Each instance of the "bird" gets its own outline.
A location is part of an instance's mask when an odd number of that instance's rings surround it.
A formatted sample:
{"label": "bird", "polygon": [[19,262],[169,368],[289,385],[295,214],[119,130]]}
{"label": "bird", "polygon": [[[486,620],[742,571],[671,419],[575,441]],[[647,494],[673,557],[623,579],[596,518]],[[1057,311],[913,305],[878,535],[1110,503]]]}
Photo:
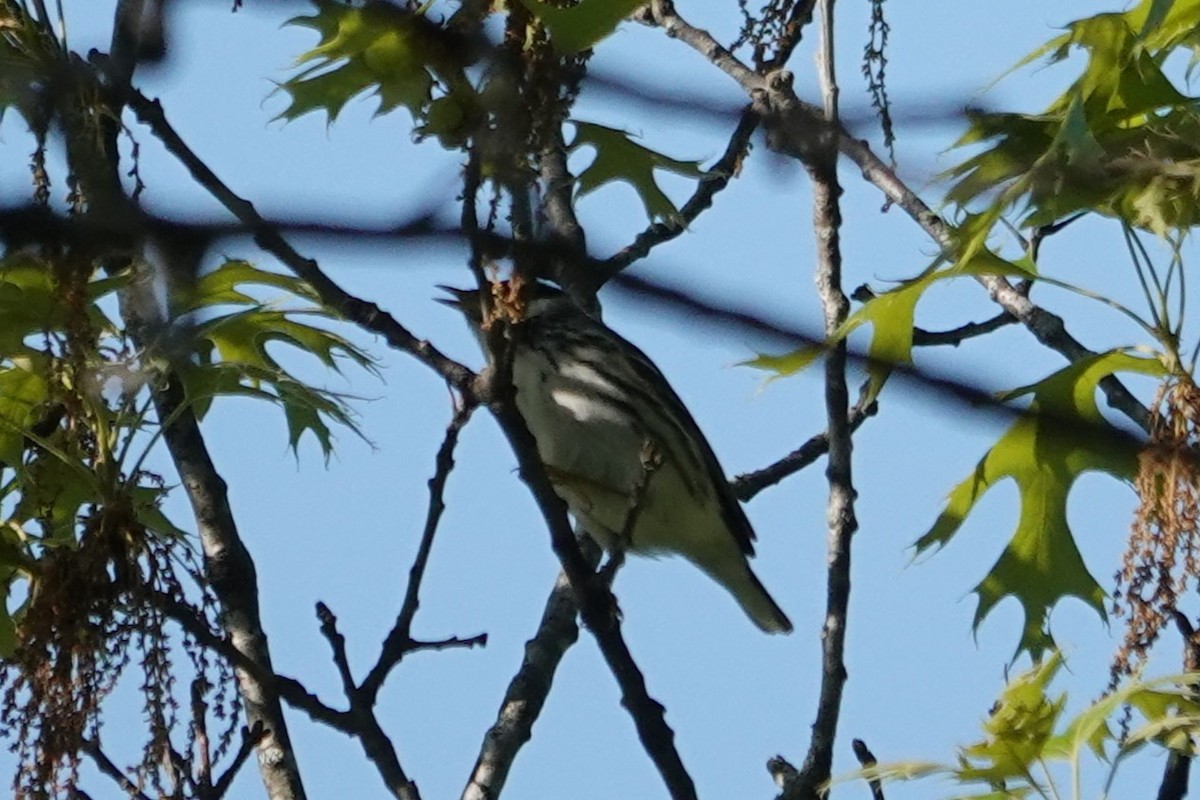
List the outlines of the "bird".
{"label": "bird", "polygon": [[[768,633],[791,633],[792,623],[750,568],[755,533],[706,437],[665,377],[645,353],[584,310],[562,290],[540,281],[517,285],[515,281],[492,284],[498,312],[509,320],[515,405],[537,443],[537,450],[555,490],[588,535],[608,551],[655,556],[677,553],[690,561],[730,592],[753,623]],[[479,291],[439,286],[451,296],[437,301],[460,311],[488,356],[487,332],[494,319],[485,320]]]}

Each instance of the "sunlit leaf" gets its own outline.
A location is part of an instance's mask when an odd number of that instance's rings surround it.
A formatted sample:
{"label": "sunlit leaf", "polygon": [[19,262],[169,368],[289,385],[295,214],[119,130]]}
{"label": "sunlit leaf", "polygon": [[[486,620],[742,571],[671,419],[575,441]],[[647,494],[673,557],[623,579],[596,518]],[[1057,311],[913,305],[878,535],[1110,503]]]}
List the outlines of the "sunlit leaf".
{"label": "sunlit leaf", "polygon": [[961,749],[965,764],[957,772],[958,779],[965,781],[983,781],[994,785],[1026,780],[1032,774],[1032,765],[1044,756],[1044,748],[1051,738],[1066,703],[1066,695],[1048,696],[1047,687],[1062,666],[1061,655],[1055,654],[1008,684],[983,724],[985,739]]}
{"label": "sunlit leaf", "polygon": [[[186,333],[194,349],[192,358],[175,365],[193,412],[202,418],[215,398],[225,396],[249,397],[276,403],[283,409],[291,448],[295,449],[306,431],[312,431],[327,458],[332,449],[331,423],[345,426],[360,434],[351,412],[339,396],[298,380],[280,361],[283,352],[271,353],[274,343],[287,345],[297,354],[312,357],[328,368],[339,372],[344,360],[373,372],[375,363],[364,351],[323,325],[338,321],[335,313],[319,304],[319,298],[307,283],[293,277],[269,272],[242,261],[229,261],[200,277],[178,304],[181,313],[211,314],[218,306],[234,306],[236,310],[200,318]],[[248,291],[254,287],[278,290],[284,293],[268,306]],[[288,303],[298,303],[307,307],[286,309]]]}
{"label": "sunlit leaf", "polygon": [[963,207],[978,200],[987,202],[986,218],[994,225],[1005,211],[1016,209],[1023,225],[1034,229],[1078,212],[1093,211],[1121,219],[1162,236],[1191,227],[1200,217],[1200,103],[1178,90],[1162,67],[1175,49],[1200,52],[1200,13],[1196,3],[1145,0],[1125,13],[1101,13],[1069,24],[1067,31],[1039,48],[1020,64],[1044,57],[1055,63],[1080,50],[1087,58],[1076,80],[1040,114],[972,113],[970,128],[959,145],[986,143],[988,147],[947,172],[955,181],[947,198]]}
{"label": "sunlit leaf", "polygon": [[[1081,772],[1085,755],[1109,764],[1110,777],[1121,761],[1149,744],[1193,754],[1196,748],[1193,740],[1200,726],[1195,690],[1200,681],[1200,673],[1170,676],[1147,682],[1136,681],[1124,684],[1082,710],[1075,718],[1065,717],[1066,694],[1051,692],[1051,683],[1062,670],[1063,658],[1057,651],[1009,681],[983,723],[983,739],[957,749],[954,763],[919,761],[881,763],[837,779],[841,782],[852,780],[914,780],[935,776],[953,781],[953,793],[936,792],[926,796],[1006,800],[1013,798],[1070,796],[1048,782],[1054,779],[1053,763],[1066,763],[1077,777]],[[1128,735],[1118,739],[1109,732],[1121,722],[1126,709],[1133,709],[1143,722],[1132,727]],[[1115,753],[1106,755],[1104,744],[1111,744]]]}
{"label": "sunlit leaf", "polygon": [[760,354],[750,360],[739,362],[738,366],[746,366],[766,371],[773,373],[769,380],[790,376],[804,370],[818,359],[826,351],[823,347],[812,345],[807,345],[790,352],[780,355]]}
{"label": "sunlit leaf", "polygon": [[[871,325],[873,333],[868,350],[870,382],[869,393],[871,397],[877,395],[893,366],[909,364],[912,360],[916,305],[927,289],[936,283],[951,278],[989,274],[1029,278],[1033,276],[1024,262],[1012,262],[1002,259],[985,249],[948,268],[937,269],[940,260],[920,275],[888,291],[872,297],[847,318],[831,338],[831,342],[842,341],[861,326]],[[817,360],[825,349],[806,344],[794,351],[781,355],[762,354],[741,364],[775,373],[772,378],[787,377],[805,369]]]}
{"label": "sunlit leaf", "polygon": [[289,121],[317,109],[325,111],[332,122],[351,99],[364,93],[379,97],[378,114],[404,107],[421,123],[439,85],[444,97],[453,96],[461,107],[475,94],[465,76],[467,51],[456,43],[447,41],[448,34],[443,27],[417,11],[386,2],[369,2],[360,6],[329,0],[316,0],[317,14],[293,19],[290,23],[318,31],[320,43],[299,57],[298,65],[307,65],[279,87],[291,96],[291,104],[278,116]]}
{"label": "sunlit leaf", "polygon": [[1003,598],[1011,596],[1020,601],[1026,617],[1017,651],[1028,650],[1036,657],[1054,644],[1047,626],[1049,611],[1060,599],[1074,595],[1103,615],[1106,594],[1084,564],[1067,521],[1067,499],[1074,482],[1087,471],[1101,471],[1123,481],[1131,480],[1136,470],[1136,451],[1127,436],[1110,427],[1097,408],[1095,394],[1100,379],[1121,371],[1161,376],[1166,371],[1159,361],[1115,351],[1080,360],[1037,384],[1009,394],[1009,399],[1031,393],[1030,409],[992,447],[969,476],[951,492],[947,505],[930,530],[916,541],[917,553],[944,546],[954,537],[978,501],[989,489],[1006,479],[1015,480],[1020,496],[1020,512],[1016,530],[997,562],[974,590],[979,599],[974,621],[976,627]]}

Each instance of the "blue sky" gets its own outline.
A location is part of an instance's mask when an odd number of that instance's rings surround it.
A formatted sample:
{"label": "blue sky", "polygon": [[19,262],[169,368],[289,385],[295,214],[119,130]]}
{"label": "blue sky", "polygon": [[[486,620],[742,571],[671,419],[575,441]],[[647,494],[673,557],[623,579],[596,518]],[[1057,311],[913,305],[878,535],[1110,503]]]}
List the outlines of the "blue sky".
{"label": "blue sky", "polygon": [[[849,738],[863,737],[881,759],[951,759],[953,745],[971,741],[999,689],[1019,631],[1020,609],[1008,599],[972,634],[973,588],[995,560],[1015,524],[1017,494],[1011,483],[991,492],[947,551],[913,564],[910,544],[934,521],[944,497],[1003,430],[1003,422],[925,393],[893,385],[854,441],[859,521],[847,658],[849,674],[834,772],[855,768]],[[318,599],[334,609],[361,675],[393,621],[424,517],[428,479],[450,409],[445,388],[431,372],[369,337],[345,331],[380,359],[383,381],[349,367],[344,378],[312,369],[305,376],[352,395],[369,444],[344,431],[328,466],[310,438],[293,459],[277,410],[244,400],[220,401],[203,424],[244,537],[258,564],[264,618],[278,671],[299,678],[332,705],[340,705],[338,679],[311,609]],[[762,636],[720,589],[682,561],[632,559],[616,582],[627,640],[670,724],[703,798],[772,796],[765,760],[778,752],[800,763],[815,710],[824,594],[825,480],[819,464],[758,496],[747,508],[760,540],[754,568],[797,626],[791,637]],[[267,216],[319,218],[365,226],[386,224],[432,204],[453,222],[461,161],[432,142],[412,143],[406,111],[374,119],[375,100],[357,99],[332,126],[317,113],[287,124],[275,120],[287,99],[274,91],[295,57],[316,42],[312,31],[280,24],[306,5],[249,2],[235,15],[225,3],[178,3],[169,60],[137,77],[146,94],[160,98],[171,122],[215,171]],[[488,632],[487,649],[414,654],[392,673],[378,713],[425,798],[458,796],[558,570],[546,533],[495,424],[481,412],[463,434],[414,632],[423,639]],[[820,313],[812,282],[809,186],[802,170],[759,147],[736,180],[684,237],[656,251],[636,272],[819,330]],[[981,95],[991,81],[1071,19],[1100,10],[1092,2],[890,3],[889,88],[900,118],[955,103],[1037,111],[1069,80],[1071,65],[1024,70]],[[737,366],[765,343],[604,294],[607,322],[652,355],[691,409],[731,475],[769,464],[824,427],[820,370],[763,387],[761,373]],[[665,796],[592,640],[585,634],[564,660],[548,704],[508,782],[509,798]],[[294,243],[350,291],[382,304],[413,331],[474,366],[483,361],[460,318],[432,301],[437,283],[467,284],[464,251],[454,246],[298,239]],[[850,168],[842,170],[846,285],[880,287],[923,269],[935,252],[931,242]],[[739,106],[738,88],[684,45],[628,22],[598,51],[591,68],[659,91]],[[646,145],[678,158],[715,160],[733,125],[640,104],[623,105],[585,86],[574,116],[638,132]],[[1007,329],[982,342],[916,355],[922,363],[996,390],[1030,384],[1062,364],[1023,330]],[[384,788],[355,742],[293,714],[292,730],[310,797],[384,797]],[[1130,299],[1137,287],[1118,257],[1119,229],[1086,221],[1044,247],[1042,267],[1057,276]],[[1109,479],[1084,477],[1069,510],[1088,564],[1103,583],[1117,569],[1134,495]],[[1070,659],[1066,687],[1076,707],[1102,691],[1115,635],[1080,603],[1068,600],[1054,611],[1051,628]],[[163,214],[222,214],[145,130],[131,124],[142,149],[145,205]],[[944,152],[961,131],[957,125],[900,122],[897,149],[901,175],[933,205],[940,197],[933,176],[958,156]],[[608,256],[646,224],[632,189],[616,185],[586,196],[579,205],[593,254]],[[1092,349],[1135,343],[1137,330],[1097,305],[1050,290],[1038,296]],[[837,24],[843,110],[866,115],[867,99],[858,66],[867,23],[866,8],[844,2]],[[978,285],[939,286],[919,308],[919,325],[946,328],[996,313]],[[30,139],[14,114],[0,124],[0,201],[15,202],[27,193]],[[112,3],[64,0],[73,48],[106,47]],[[739,21],[730,3],[679,3],[681,14],[728,42]],[[816,98],[809,41],[792,62],[801,96]],[[227,240],[218,252],[275,267],[247,241]],[[104,732],[119,754],[123,730],[140,731],[138,720],[117,716]],[[232,797],[261,797],[257,773],[246,770]],[[190,511],[180,496],[167,509],[178,525],[190,528]],[[931,786],[893,787],[888,798],[929,797]],[[1156,779],[1153,765],[1125,776],[1131,788]],[[839,787],[838,798],[868,798],[865,784]],[[88,789],[96,798],[120,796],[99,778]],[[682,201],[689,185],[668,178],[668,192]],[[1161,670],[1177,666],[1171,640]]]}

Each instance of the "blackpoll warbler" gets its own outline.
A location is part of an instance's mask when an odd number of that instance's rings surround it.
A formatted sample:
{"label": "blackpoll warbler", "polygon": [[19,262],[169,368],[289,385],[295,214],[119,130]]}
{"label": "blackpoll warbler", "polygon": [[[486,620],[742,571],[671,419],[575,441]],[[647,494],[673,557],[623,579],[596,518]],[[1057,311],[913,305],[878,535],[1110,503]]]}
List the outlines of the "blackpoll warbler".
{"label": "blackpoll warbler", "polygon": [[[707,440],[663,375],[644,353],[584,311],[561,291],[541,283],[526,286],[523,303],[508,299],[501,310],[513,321],[509,330],[513,346],[512,376],[518,409],[532,433],[555,489],[587,532],[604,548],[647,554],[677,553],[686,557],[730,591],[757,627],[769,632],[790,632],[793,626],[748,566],[755,535]],[[441,287],[455,296],[439,301],[460,310],[487,350],[478,291]],[[502,293],[510,290],[508,283],[499,285]]]}

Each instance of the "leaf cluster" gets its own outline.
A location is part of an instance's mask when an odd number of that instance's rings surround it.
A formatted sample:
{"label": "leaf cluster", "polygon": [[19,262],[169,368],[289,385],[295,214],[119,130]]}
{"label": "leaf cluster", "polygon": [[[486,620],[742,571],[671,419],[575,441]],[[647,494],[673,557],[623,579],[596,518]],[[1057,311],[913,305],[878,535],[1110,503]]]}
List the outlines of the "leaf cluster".
{"label": "leaf cluster", "polygon": [[[1122,762],[1149,746],[1191,756],[1196,754],[1194,737],[1200,727],[1200,707],[1194,695],[1200,676],[1192,673],[1145,681],[1130,681],[1071,717],[1066,716],[1067,697],[1051,690],[1051,684],[1065,664],[1062,655],[1054,650],[1046,659],[1009,682],[982,723],[982,739],[959,748],[954,763],[911,761],[876,765],[845,777],[890,781],[942,777],[955,786],[942,796],[956,800],[1003,800],[1032,797],[1081,799],[1084,760],[1090,756],[1108,765],[1103,785],[1105,797]],[[1139,723],[1125,734],[1113,733],[1126,709],[1137,713]]]}

